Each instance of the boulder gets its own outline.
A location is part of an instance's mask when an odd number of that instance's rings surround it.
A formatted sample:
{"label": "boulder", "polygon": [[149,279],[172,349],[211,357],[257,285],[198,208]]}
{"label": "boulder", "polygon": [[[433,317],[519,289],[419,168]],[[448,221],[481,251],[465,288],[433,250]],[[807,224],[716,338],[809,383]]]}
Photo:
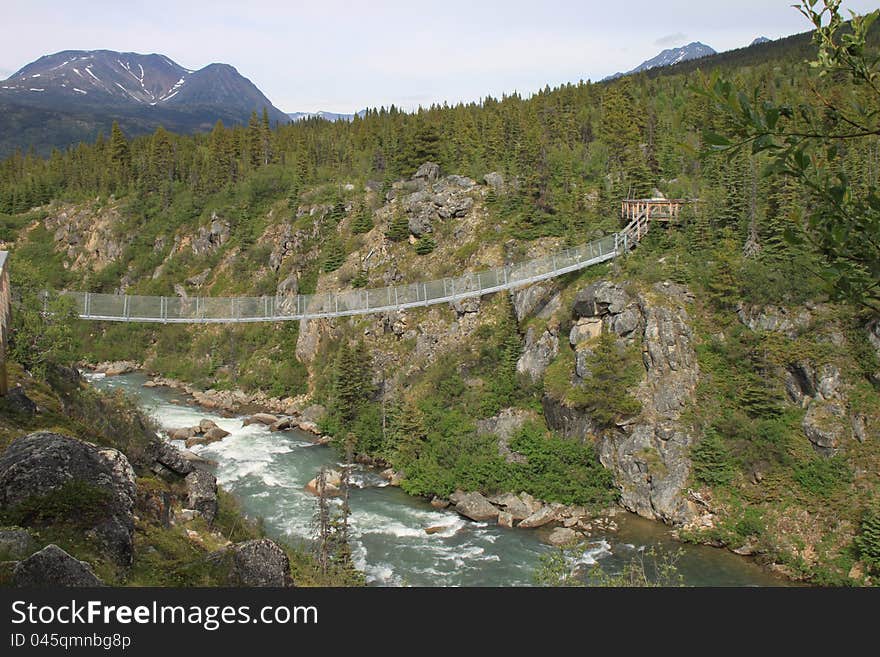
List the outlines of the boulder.
{"label": "boulder", "polygon": [[138,364],[130,361],[120,361],[118,362],[109,363],[104,371],[106,376],[117,376],[133,372],[138,369]]}
{"label": "boulder", "polygon": [[441,532],[449,528],[444,525],[439,525],[435,526],[426,527],[424,531],[426,534],[430,535]]}
{"label": "boulder", "polygon": [[202,419],[199,423],[198,428],[199,432],[203,434],[207,432],[212,429],[217,428],[217,424],[213,421],[209,419]]}
{"label": "boulder", "polygon": [[517,372],[527,376],[533,381],[537,381],[542,378],[546,369],[559,352],[559,342],[558,335],[552,330],[548,329],[543,331],[540,336],[536,335],[535,328],[530,326],[526,334],[523,350],[517,362],[516,367]]}
{"label": "boulder", "polygon": [[[478,420],[476,426],[478,435],[494,434],[498,439],[498,452],[509,463],[527,463],[527,457],[510,449],[509,442],[528,420],[533,420],[537,418],[533,412],[516,408],[507,408],[490,418]],[[494,504],[494,499],[490,499]]]}
{"label": "boulder", "polygon": [[186,457],[182,451],[164,441],[157,440],[151,447],[151,455],[152,459],[173,472],[180,475],[188,475],[194,468],[193,461]]}
{"label": "boulder", "polygon": [[553,505],[545,505],[521,521],[518,526],[520,528],[535,528],[540,527],[556,520],[558,513],[558,508]]}
{"label": "boulder", "polygon": [[487,500],[483,495],[478,492],[465,493],[458,491],[450,496],[450,500],[455,506],[455,510],[460,514],[474,521],[480,521],[496,519],[499,513],[498,509]]}
{"label": "boulder", "polygon": [[497,172],[492,172],[484,175],[484,182],[498,194],[504,190],[504,180],[503,175]]}
{"label": "boulder", "polygon": [[275,424],[279,420],[276,416],[266,413],[257,413],[248,417],[243,420],[243,426],[248,426],[252,424],[262,424],[268,426]]}
{"label": "boulder", "polygon": [[272,540],[265,538],[235,544],[209,555],[209,560],[216,564],[229,566],[228,580],[230,585],[249,587],[285,587],[294,585],[290,572],[290,562],[284,550]]}
{"label": "boulder", "polygon": [[17,560],[23,559],[30,555],[34,551],[36,544],[30,533],[23,529],[17,528],[9,528],[7,529],[0,529],[0,561]]}
{"label": "boulder", "polygon": [[470,298],[459,299],[451,303],[452,308],[460,317],[466,314],[471,314],[479,312],[481,303],[481,299],[478,297],[468,297]]}
{"label": "boulder", "polygon": [[601,335],[603,323],[601,319],[595,318],[581,318],[573,325],[569,335],[569,343],[575,347],[580,344],[597,338]]}
{"label": "boulder", "polygon": [[186,441],[196,435],[196,430],[192,427],[185,427],[172,430],[168,433],[169,439],[174,440],[181,440]]}
{"label": "boulder", "polygon": [[430,502],[431,506],[436,509],[443,509],[447,508],[450,504],[449,500],[442,499],[436,496],[434,496]]}
{"label": "boulder", "polygon": [[277,421],[270,426],[270,431],[274,432],[287,430],[291,428],[292,424],[291,418],[282,418]]}
{"label": "boulder", "polygon": [[100,512],[69,520],[82,524],[84,530],[97,538],[102,549],[112,561],[123,567],[131,565],[134,527],[133,510],[136,495],[135,474],[127,458],[115,449],[98,447],[63,435],[47,432],[37,432],[14,440],[0,456],[0,509],[9,509],[32,499],[38,499],[75,482],[103,492]]}
{"label": "boulder", "polygon": [[835,401],[828,402],[816,401],[809,406],[803,420],[802,425],[804,433],[818,453],[823,456],[828,457],[835,455],[839,449],[841,441],[846,431],[846,410],[842,403]]}
{"label": "boulder", "polygon": [[185,480],[187,493],[187,507],[198,511],[211,524],[218,513],[217,483],[214,474],[201,470],[194,470],[186,476]]}
{"label": "boulder", "polygon": [[624,311],[630,300],[629,296],[621,286],[607,281],[600,281],[589,285],[577,293],[573,307],[573,313],[576,318],[602,317],[611,314],[618,314]]}
{"label": "boulder", "polygon": [[551,545],[559,547],[567,546],[573,544],[579,539],[581,535],[573,529],[564,527],[555,527],[546,537],[546,541]]}
{"label": "boulder", "polygon": [[559,293],[551,282],[541,282],[519,289],[510,291],[510,295],[515,314],[518,322],[522,322],[526,318],[534,315],[546,319],[562,306]]}
{"label": "boulder", "polygon": [[[528,517],[540,507],[540,504],[534,505],[527,504],[518,496],[512,493],[505,493],[489,498],[492,503],[502,508],[504,513],[508,514],[512,520],[520,521]],[[499,517],[499,524],[501,524],[500,515]]]}
{"label": "boulder", "polygon": [[458,195],[452,195],[443,197],[435,197],[435,205],[438,205],[437,213],[442,219],[457,218],[466,216],[473,206],[474,202],[470,196]]}
{"label": "boulder", "polygon": [[537,512],[544,506],[542,502],[526,492],[521,492],[518,496],[520,500],[530,511],[530,515]]}
{"label": "boulder", "polygon": [[231,433],[219,427],[215,426],[209,429],[205,432],[203,437],[207,444],[209,443],[218,441],[230,435]]}
{"label": "boulder", "polygon": [[33,416],[37,414],[38,410],[37,404],[28,397],[22,387],[19,385],[13,388],[4,396],[0,398],[0,402],[5,408],[10,410],[16,414],[26,416]]}
{"label": "boulder", "polygon": [[413,179],[422,179],[430,183],[436,181],[440,175],[440,167],[438,164],[431,162],[426,162],[421,165],[413,176]]}
{"label": "boulder", "polygon": [[497,521],[499,526],[507,528],[514,528],[514,518],[512,514],[506,511],[499,512]]}
{"label": "boulder", "polygon": [[54,544],[50,544],[38,552],[18,563],[13,572],[13,583],[15,587],[32,588],[84,587],[99,587],[105,585],[95,574],[89,564],[78,560]]}
{"label": "boulder", "polygon": [[[324,494],[328,496],[336,496],[341,493],[342,477],[341,473],[335,470],[330,469],[325,471],[324,489]],[[319,485],[319,477],[317,476],[308,482],[305,488],[307,491],[318,496],[321,492]]]}
{"label": "boulder", "polygon": [[219,218],[213,211],[210,224],[199,228],[197,235],[192,238],[191,245],[192,251],[197,256],[203,256],[212,254],[216,251],[229,239],[231,232],[231,226],[229,222]]}
{"label": "boulder", "polygon": [[772,305],[760,306],[741,304],[737,309],[737,314],[741,322],[753,331],[760,332],[769,332],[780,333],[790,338],[795,338],[808,327],[813,317],[808,309],[792,310]]}

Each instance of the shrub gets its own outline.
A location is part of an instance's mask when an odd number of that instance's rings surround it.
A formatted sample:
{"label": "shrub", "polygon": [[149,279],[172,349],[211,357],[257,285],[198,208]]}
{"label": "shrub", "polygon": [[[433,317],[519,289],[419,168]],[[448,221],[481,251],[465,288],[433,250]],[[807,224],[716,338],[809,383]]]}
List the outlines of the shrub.
{"label": "shrub", "polygon": [[729,450],[720,434],[711,428],[706,431],[701,441],[693,448],[691,453],[694,476],[700,481],[711,486],[728,484],[734,477],[736,468]]}
{"label": "shrub", "polygon": [[856,537],[854,541],[856,547],[860,558],[868,568],[875,572],[880,572],[880,509],[871,509],[865,513],[860,525],[860,532]]}

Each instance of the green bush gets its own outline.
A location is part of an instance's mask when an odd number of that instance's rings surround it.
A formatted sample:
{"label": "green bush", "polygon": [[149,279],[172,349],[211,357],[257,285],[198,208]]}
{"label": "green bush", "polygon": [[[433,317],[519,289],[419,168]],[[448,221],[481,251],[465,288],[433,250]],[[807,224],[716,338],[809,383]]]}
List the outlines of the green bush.
{"label": "green bush", "polygon": [[852,482],[852,472],[844,459],[840,456],[825,458],[816,456],[806,462],[799,464],[794,469],[793,478],[805,492],[819,498],[826,498],[831,496],[844,485]]}
{"label": "green bush", "polygon": [[427,234],[420,237],[416,243],[415,250],[418,255],[426,255],[432,252],[436,247],[436,243],[432,236]]}
{"label": "green bush", "polygon": [[860,530],[854,541],[859,557],[870,570],[880,573],[880,512],[876,509],[871,509],[865,513],[860,524]]}
{"label": "green bush", "polygon": [[709,428],[705,433],[703,438],[692,450],[691,455],[694,475],[699,481],[712,486],[729,484],[736,474],[736,465],[721,435],[716,430]]}

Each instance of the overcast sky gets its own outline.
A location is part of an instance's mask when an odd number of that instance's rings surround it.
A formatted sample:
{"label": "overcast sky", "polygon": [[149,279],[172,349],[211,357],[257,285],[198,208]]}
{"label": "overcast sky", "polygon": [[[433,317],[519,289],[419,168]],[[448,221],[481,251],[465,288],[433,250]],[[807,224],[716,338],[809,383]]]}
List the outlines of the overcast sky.
{"label": "overcast sky", "polygon": [[[256,84],[278,108],[288,112],[325,110],[344,112],[394,103],[408,109],[437,102],[469,101],[513,91],[528,94],[548,84],[599,78],[631,68],[665,48],[701,41],[720,51],[747,45],[757,36],[777,38],[810,29],[807,21],[791,6],[794,0],[533,0],[347,1],[189,0],[150,0],[144,7],[116,0],[3,0],[0,9],[3,37],[0,41],[0,79],[43,55],[67,49],[102,49],[165,54],[186,68],[197,69],[213,62],[229,63]],[[861,13],[878,7],[878,0],[845,0],[844,6]]]}

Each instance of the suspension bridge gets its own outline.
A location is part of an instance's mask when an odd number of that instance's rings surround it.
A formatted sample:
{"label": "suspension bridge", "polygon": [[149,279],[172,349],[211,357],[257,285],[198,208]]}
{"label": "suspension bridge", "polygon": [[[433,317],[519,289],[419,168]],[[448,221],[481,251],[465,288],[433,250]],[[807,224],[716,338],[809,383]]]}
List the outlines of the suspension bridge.
{"label": "suspension bridge", "polygon": [[[82,319],[97,321],[204,324],[296,321],[379,313],[460,301],[501,291],[512,290],[557,277],[611,260],[635,248],[647,232],[652,221],[674,222],[684,205],[695,201],[680,199],[629,199],[622,202],[621,217],[627,222],[624,229],[581,246],[564,249],[540,258],[454,277],[379,288],[361,289],[306,295],[243,297],[188,297],[150,296],[64,291],[58,294],[73,300],[76,314]],[[5,393],[5,350],[10,314],[10,296],[7,252],[0,252],[0,395]]]}

